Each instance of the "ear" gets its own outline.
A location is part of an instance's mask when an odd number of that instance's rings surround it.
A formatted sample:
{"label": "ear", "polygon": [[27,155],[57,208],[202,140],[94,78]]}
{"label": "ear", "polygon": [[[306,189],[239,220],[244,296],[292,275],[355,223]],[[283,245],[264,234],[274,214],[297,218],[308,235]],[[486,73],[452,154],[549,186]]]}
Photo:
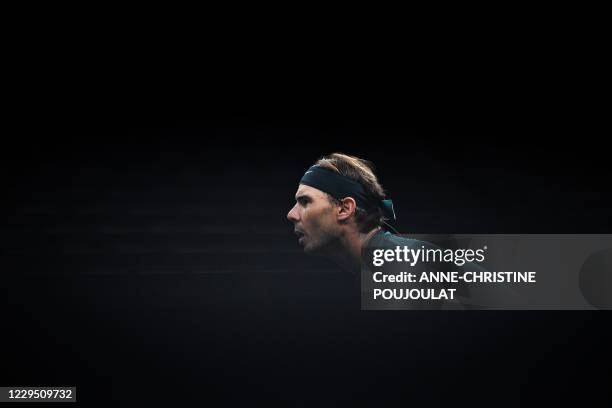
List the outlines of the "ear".
{"label": "ear", "polygon": [[356,202],[352,197],[347,197],[340,200],[340,205],[338,208],[338,220],[347,220],[350,216],[355,214],[356,208]]}

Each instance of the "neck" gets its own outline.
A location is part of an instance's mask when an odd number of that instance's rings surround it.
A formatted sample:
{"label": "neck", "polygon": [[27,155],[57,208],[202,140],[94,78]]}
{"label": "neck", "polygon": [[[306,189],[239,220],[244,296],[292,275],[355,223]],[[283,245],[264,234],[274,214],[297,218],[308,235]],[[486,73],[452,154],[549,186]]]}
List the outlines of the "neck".
{"label": "neck", "polygon": [[358,274],[361,267],[361,254],[363,249],[367,244],[371,237],[377,233],[381,228],[377,227],[366,233],[362,233],[355,230],[352,231],[348,231],[340,237],[337,248],[329,253],[329,258],[343,269]]}

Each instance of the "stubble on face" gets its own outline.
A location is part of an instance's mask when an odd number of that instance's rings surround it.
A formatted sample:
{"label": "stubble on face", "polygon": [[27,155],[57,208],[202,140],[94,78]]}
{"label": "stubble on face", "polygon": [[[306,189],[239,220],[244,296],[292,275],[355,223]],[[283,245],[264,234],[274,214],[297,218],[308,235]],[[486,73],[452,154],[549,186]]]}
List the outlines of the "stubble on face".
{"label": "stubble on face", "polygon": [[296,197],[297,204],[296,205],[299,218],[294,224],[295,231],[299,236],[299,242],[304,248],[305,253],[313,254],[325,252],[333,241],[335,237],[335,219],[333,215],[334,206],[329,200],[326,194],[317,189],[304,185],[300,185]]}
{"label": "stubble on face", "polygon": [[334,236],[331,230],[329,219],[332,214],[332,207],[323,208],[316,213],[310,214],[309,223],[307,230],[309,231],[308,235],[305,241],[304,250],[306,253],[313,254],[323,252],[333,240]]}

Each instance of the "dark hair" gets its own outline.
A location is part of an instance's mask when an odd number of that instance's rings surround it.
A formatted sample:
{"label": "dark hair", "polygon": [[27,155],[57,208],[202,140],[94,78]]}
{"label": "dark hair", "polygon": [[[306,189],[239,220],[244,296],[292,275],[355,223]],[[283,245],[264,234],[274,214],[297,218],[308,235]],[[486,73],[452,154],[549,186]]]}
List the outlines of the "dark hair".
{"label": "dark hair", "polygon": [[[363,186],[367,193],[377,200],[382,200],[386,197],[385,193],[374,172],[374,165],[369,161],[341,153],[333,153],[320,159],[315,164],[324,168],[332,170],[342,175],[358,182]],[[356,222],[359,227],[360,232],[367,232],[382,225],[385,220],[381,208],[371,209],[367,211],[362,208],[356,208],[355,217]],[[339,205],[340,201],[327,193],[329,201],[334,204]]]}

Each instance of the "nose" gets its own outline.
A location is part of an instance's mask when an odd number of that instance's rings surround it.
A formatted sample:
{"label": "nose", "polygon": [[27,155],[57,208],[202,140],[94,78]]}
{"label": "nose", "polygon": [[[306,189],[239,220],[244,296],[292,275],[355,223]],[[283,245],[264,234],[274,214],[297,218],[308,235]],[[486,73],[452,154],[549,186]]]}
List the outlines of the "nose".
{"label": "nose", "polygon": [[295,223],[299,220],[297,208],[297,203],[288,213],[287,215],[287,219],[292,222]]}

